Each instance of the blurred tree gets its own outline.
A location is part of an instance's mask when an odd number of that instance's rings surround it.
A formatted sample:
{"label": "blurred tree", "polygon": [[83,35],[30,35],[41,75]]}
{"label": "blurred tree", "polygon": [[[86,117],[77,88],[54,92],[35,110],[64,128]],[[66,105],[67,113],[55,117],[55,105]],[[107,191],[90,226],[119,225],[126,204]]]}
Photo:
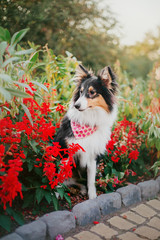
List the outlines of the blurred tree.
{"label": "blurred tree", "polygon": [[72,52],[79,60],[83,61],[83,64],[87,66],[92,67],[97,70],[107,64],[112,64],[116,59],[116,52],[118,45],[118,38],[113,34],[113,30],[117,27],[117,22],[110,10],[108,6],[99,8],[98,0],[26,0],[28,1],[20,0],[1,0],[0,5],[0,22],[1,26],[8,29],[12,34],[17,31],[24,28],[29,27],[30,31],[26,36],[26,41],[29,40],[41,45],[48,43],[50,48],[54,50],[55,54],[64,54],[66,50]]}
{"label": "blurred tree", "polygon": [[146,33],[145,37],[144,37],[143,41],[139,42],[138,41],[135,45],[129,46],[125,46],[122,50],[122,54],[120,54],[120,58],[123,69],[124,69],[132,75],[130,76],[136,77],[140,77],[146,78],[148,73],[150,72],[153,66],[154,62],[159,62],[160,60],[160,25],[157,29],[157,33],[155,34],[151,32]]}

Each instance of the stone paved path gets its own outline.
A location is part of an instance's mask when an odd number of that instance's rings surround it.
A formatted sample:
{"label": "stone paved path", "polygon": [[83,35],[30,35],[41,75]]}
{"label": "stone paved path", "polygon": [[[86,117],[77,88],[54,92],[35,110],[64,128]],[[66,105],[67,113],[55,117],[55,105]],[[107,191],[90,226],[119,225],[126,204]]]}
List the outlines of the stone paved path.
{"label": "stone paved path", "polygon": [[102,218],[97,225],[91,224],[84,227],[80,227],[73,230],[65,235],[64,238],[66,240],[100,240],[104,239],[117,240],[142,240],[146,239],[153,240],[160,239],[160,196],[155,199],[150,200],[128,208],[123,208],[116,213]]}

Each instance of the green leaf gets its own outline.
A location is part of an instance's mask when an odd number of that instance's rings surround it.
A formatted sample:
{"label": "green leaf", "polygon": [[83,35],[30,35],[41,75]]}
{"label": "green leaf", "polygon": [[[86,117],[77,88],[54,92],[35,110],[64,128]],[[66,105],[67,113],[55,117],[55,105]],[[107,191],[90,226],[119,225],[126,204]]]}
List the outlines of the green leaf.
{"label": "green leaf", "polygon": [[111,172],[110,169],[111,168],[105,167],[104,170],[105,175],[109,174]]}
{"label": "green leaf", "polygon": [[36,188],[36,199],[38,203],[39,204],[44,196],[44,190],[42,188],[38,188],[37,190]]}
{"label": "green leaf", "polygon": [[12,79],[11,78],[8,74],[0,74],[0,78],[9,83],[13,83]]}
{"label": "green leaf", "polygon": [[25,223],[24,220],[23,215],[20,213],[13,211],[13,216],[15,220],[19,225],[23,225]]}
{"label": "green leaf", "polygon": [[45,198],[49,204],[51,203],[52,199],[51,193],[47,191],[45,191],[45,196],[44,194]]}
{"label": "green leaf", "polygon": [[48,90],[46,86],[36,81],[33,81],[32,79],[31,83],[33,83],[37,85],[43,89],[47,92],[48,92]]}
{"label": "green leaf", "polygon": [[119,172],[118,174],[118,178],[121,179],[124,177],[125,173],[123,172]]}
{"label": "green leaf", "polygon": [[19,97],[22,98],[30,98],[32,97],[28,94],[22,91],[16,89],[6,88],[5,88],[8,92],[9,90],[9,93],[13,96]]}
{"label": "green leaf", "polygon": [[107,185],[107,188],[108,186],[110,190],[113,191],[114,191],[114,187],[113,187],[112,183],[109,182]]}
{"label": "green leaf", "polygon": [[45,63],[41,63],[43,62],[39,63],[34,63],[29,69],[30,72],[34,72],[32,71],[37,68],[45,65]]}
{"label": "green leaf", "polygon": [[32,204],[34,199],[33,198],[33,194],[26,194],[24,197],[24,202],[22,206],[22,208],[26,208],[31,204]]}
{"label": "green leaf", "polygon": [[8,59],[2,64],[2,68],[5,68],[8,64],[13,62],[14,61],[18,61],[19,59],[19,57],[12,57]]}
{"label": "green leaf", "polygon": [[52,194],[52,200],[54,207],[56,211],[59,209],[59,205],[58,200],[54,191]]}
{"label": "green leaf", "polygon": [[11,40],[11,36],[10,33],[6,28],[5,30],[5,39],[9,44]]}
{"label": "green leaf", "polygon": [[64,193],[64,189],[61,187],[57,187],[56,190],[59,194],[61,198],[62,199],[63,199]]}
{"label": "green leaf", "polygon": [[25,35],[29,29],[30,28],[26,28],[26,29],[21,30],[18,32],[17,32],[12,36],[11,41],[11,45],[14,45],[15,46]]}
{"label": "green leaf", "polygon": [[35,147],[39,144],[34,140],[32,138],[31,142],[30,140],[28,141],[30,145],[37,154],[37,148]]}
{"label": "green leaf", "polygon": [[33,122],[32,117],[28,108],[22,103],[21,104],[21,105],[29,120],[32,126],[33,126]]}
{"label": "green leaf", "polygon": [[71,200],[70,196],[66,193],[64,193],[64,197],[68,203],[70,208],[71,208],[72,204],[71,205]]}
{"label": "green leaf", "polygon": [[[39,168],[35,167],[34,170],[36,174],[42,178],[43,173],[41,168]],[[38,181],[36,185],[40,183]]]}
{"label": "green leaf", "polygon": [[9,102],[10,100],[11,102],[12,96],[11,95],[5,88],[1,87],[0,86],[0,91],[3,96],[4,96],[5,100]]}
{"label": "green leaf", "polygon": [[33,67],[37,60],[39,55],[39,52],[35,52],[31,58],[28,65],[28,69],[31,70],[32,66]]}
{"label": "green leaf", "polygon": [[156,144],[155,144],[158,151],[160,151],[160,141],[159,138],[156,142]]}
{"label": "green leaf", "polygon": [[7,46],[7,42],[5,41],[4,41],[0,43],[0,54],[2,57],[4,53]]}
{"label": "green leaf", "polygon": [[0,226],[9,232],[11,231],[11,218],[8,216],[0,214]]}
{"label": "green leaf", "polygon": [[0,41],[6,41],[5,36],[5,29],[2,27],[0,27]]}
{"label": "green leaf", "polygon": [[31,172],[33,168],[34,167],[33,162],[29,161],[27,165],[28,167],[28,171]]}
{"label": "green leaf", "polygon": [[21,55],[30,54],[34,52],[35,50],[31,48],[32,49],[23,50],[15,52],[15,55]]}

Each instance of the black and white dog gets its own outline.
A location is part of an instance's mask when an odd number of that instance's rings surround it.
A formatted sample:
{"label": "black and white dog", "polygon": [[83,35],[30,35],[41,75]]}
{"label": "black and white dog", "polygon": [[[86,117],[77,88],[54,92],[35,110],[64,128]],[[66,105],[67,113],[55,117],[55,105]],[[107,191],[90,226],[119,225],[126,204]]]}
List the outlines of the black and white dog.
{"label": "black and white dog", "polygon": [[[110,139],[111,131],[112,126],[116,118],[117,112],[117,103],[116,101],[117,85],[115,76],[110,67],[106,67],[99,72],[97,76],[94,75],[93,72],[86,69],[81,65],[79,65],[76,72],[75,78],[77,82],[77,86],[68,111],[62,120],[60,128],[57,134],[56,141],[60,143],[61,146],[66,147],[73,143],[77,143],[86,151],[84,152],[80,150],[75,156],[76,161],[78,158],[78,167],[87,169],[87,180],[88,194],[90,200],[96,198],[95,178],[96,176],[96,160],[98,156],[104,154],[106,147],[106,145]],[[75,181],[70,181],[73,183]]]}

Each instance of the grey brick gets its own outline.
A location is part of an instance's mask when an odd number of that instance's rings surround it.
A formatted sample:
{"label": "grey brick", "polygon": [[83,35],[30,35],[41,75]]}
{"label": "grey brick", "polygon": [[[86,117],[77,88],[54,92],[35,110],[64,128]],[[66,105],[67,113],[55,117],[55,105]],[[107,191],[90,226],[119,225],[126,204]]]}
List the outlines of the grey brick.
{"label": "grey brick", "polygon": [[50,239],[54,239],[58,234],[62,234],[68,232],[72,229],[75,228],[75,219],[74,214],[68,211],[57,211],[55,212],[54,212],[47,214],[40,218],[40,220],[44,221],[46,223],[49,236]]}
{"label": "grey brick", "polygon": [[76,217],[77,223],[78,225],[83,226],[87,225],[87,224],[91,223],[96,220],[99,220],[101,217],[100,209],[96,200],[97,199],[92,199],[94,200],[87,200],[84,202],[80,203],[73,207],[72,211],[75,217]]}
{"label": "grey brick", "polygon": [[116,192],[120,194],[122,198],[122,202],[125,206],[129,206],[133,204],[137,203],[141,201],[141,193],[140,188],[135,185],[131,184],[125,187],[119,188]]}
{"label": "grey brick", "polygon": [[18,234],[14,233],[7,235],[1,238],[0,239],[1,240],[23,240]]}
{"label": "grey brick", "polygon": [[160,190],[160,176],[158,176],[156,180],[158,182],[159,186],[159,192]]}
{"label": "grey brick", "polygon": [[34,221],[28,224],[26,224],[17,228],[17,229],[14,231],[18,234],[25,240],[45,240],[46,236],[46,224],[43,222],[39,220],[36,221]]}
{"label": "grey brick", "polygon": [[98,196],[96,200],[101,211],[102,215],[106,215],[116,211],[121,208],[121,197],[119,193],[111,193],[107,194],[103,194],[99,196]]}
{"label": "grey brick", "polygon": [[145,181],[138,184],[136,185],[141,189],[141,193],[142,199],[148,199],[153,198],[158,194],[159,190],[159,185],[157,181],[153,180],[148,180],[150,181]]}

